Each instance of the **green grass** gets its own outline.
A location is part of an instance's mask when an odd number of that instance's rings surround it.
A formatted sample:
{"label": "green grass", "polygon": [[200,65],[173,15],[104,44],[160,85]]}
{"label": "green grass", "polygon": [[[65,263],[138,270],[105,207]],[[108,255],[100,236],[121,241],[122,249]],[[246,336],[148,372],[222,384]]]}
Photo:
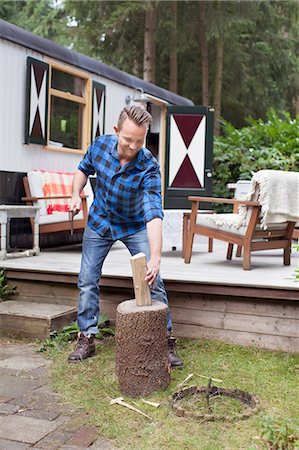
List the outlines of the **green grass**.
{"label": "green grass", "polygon": [[[184,339],[179,341],[178,350],[185,363],[184,370],[171,371],[171,384],[167,390],[158,392],[149,397],[150,401],[161,402],[161,406],[156,409],[135,399],[142,411],[152,417],[152,421],[119,405],[110,405],[110,399],[121,396],[115,373],[115,345],[113,340],[97,344],[97,355],[78,365],[70,365],[65,361],[74,344],[69,344],[59,352],[52,352],[53,363],[52,379],[55,390],[60,393],[64,401],[82,407],[88,413],[89,423],[98,426],[102,435],[111,440],[115,448],[130,449],[174,449],[227,450],[248,449],[292,449],[299,448],[295,443],[287,447],[271,446],[265,443],[270,430],[275,440],[278,432],[274,423],[279,424],[290,421],[292,428],[299,426],[298,417],[298,391],[299,355],[265,351],[252,348],[247,348],[210,341]],[[206,381],[197,374],[223,379],[223,383],[218,385],[225,388],[238,388],[256,395],[260,398],[261,408],[259,412],[247,419],[233,422],[205,422],[201,420],[180,418],[173,413],[170,400],[177,387],[190,373],[194,374],[188,385],[206,386]],[[219,404],[221,413],[225,412],[225,403]],[[266,428],[263,439],[256,439],[262,436],[262,430]],[[126,397],[125,400],[131,403],[132,399]],[[270,425],[267,416],[273,419]]]}

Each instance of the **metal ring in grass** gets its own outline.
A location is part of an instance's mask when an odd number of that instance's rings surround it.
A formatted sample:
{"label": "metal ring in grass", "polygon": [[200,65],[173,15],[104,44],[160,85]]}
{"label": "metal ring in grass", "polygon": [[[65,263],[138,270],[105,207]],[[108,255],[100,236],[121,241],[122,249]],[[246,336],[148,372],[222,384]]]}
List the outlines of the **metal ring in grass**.
{"label": "metal ring in grass", "polygon": [[[260,404],[258,397],[249,393],[236,389],[226,389],[214,386],[201,387],[194,386],[186,387],[174,393],[172,397],[172,406],[175,414],[180,417],[193,418],[200,419],[206,421],[214,421],[218,420],[227,421],[233,421],[248,418],[259,410]],[[240,413],[230,414],[223,414],[219,415],[211,413],[207,414],[188,411],[181,404],[182,400],[188,396],[192,399],[192,396],[205,396],[207,400],[219,396],[224,396],[232,398],[239,401],[244,408],[244,411]]]}

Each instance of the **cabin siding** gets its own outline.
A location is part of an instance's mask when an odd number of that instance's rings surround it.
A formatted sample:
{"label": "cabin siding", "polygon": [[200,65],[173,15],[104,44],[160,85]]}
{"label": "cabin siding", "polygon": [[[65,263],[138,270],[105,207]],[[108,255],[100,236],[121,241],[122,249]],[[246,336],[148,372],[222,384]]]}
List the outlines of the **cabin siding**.
{"label": "cabin siding", "polygon": [[[0,96],[1,100],[0,107],[0,167],[0,171],[25,172],[36,169],[59,171],[74,171],[82,157],[81,154],[45,150],[44,146],[35,144],[24,145],[25,108],[26,86],[26,61],[28,56],[44,61],[48,61],[44,56],[19,45],[1,39],[0,44],[0,52],[1,60],[7,62],[0,65]],[[105,118],[104,128],[106,133],[113,133],[113,127],[116,123],[120,111],[125,105],[125,96],[133,96],[134,90],[94,74],[90,74],[90,78],[105,85],[106,89]]]}

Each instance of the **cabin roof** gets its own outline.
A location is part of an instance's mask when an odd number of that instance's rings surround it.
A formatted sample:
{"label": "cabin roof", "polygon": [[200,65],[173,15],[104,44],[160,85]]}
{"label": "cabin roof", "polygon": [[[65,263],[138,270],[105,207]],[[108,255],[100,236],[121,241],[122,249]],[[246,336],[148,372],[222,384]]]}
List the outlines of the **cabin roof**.
{"label": "cabin roof", "polygon": [[10,41],[58,60],[72,65],[76,67],[98,75],[134,89],[137,88],[142,88],[144,92],[167,101],[172,104],[182,106],[193,106],[192,101],[160,87],[113,67],[98,61],[90,57],[86,56],[62,46],[54,42],[34,34],[12,24],[0,19],[0,38]]}

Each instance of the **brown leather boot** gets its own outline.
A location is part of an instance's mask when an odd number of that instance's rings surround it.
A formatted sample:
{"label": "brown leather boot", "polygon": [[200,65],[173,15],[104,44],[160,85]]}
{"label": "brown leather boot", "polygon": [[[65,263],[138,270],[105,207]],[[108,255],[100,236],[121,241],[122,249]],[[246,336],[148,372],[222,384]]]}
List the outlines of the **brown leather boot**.
{"label": "brown leather boot", "polygon": [[70,354],[68,358],[68,362],[73,363],[81,362],[82,361],[87,358],[92,356],[95,355],[95,348],[94,335],[86,336],[81,332],[78,335],[78,339],[75,350]]}
{"label": "brown leather boot", "polygon": [[183,367],[183,363],[181,359],[179,357],[176,350],[176,339],[173,337],[169,337],[168,340],[168,360],[170,364],[171,368],[181,368]]}

